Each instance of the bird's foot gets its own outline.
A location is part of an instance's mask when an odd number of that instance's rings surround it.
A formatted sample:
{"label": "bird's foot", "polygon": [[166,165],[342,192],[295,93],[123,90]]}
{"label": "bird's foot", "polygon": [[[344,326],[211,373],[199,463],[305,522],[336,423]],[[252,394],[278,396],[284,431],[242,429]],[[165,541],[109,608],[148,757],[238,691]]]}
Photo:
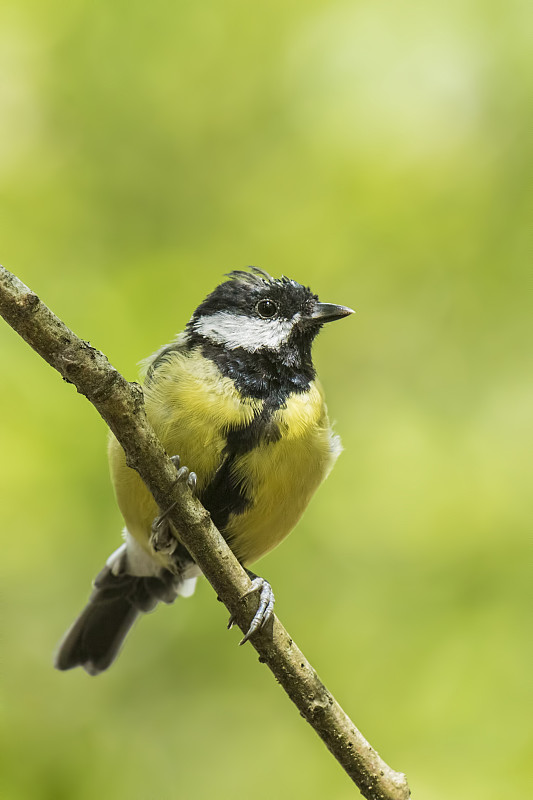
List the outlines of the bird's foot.
{"label": "bird's foot", "polygon": [[[178,501],[174,501],[167,509],[159,514],[154,520],[151,527],[150,543],[152,547],[156,552],[168,555],[172,555],[178,546],[179,542],[172,532],[170,520],[168,518],[170,514],[176,506]],[[180,457],[177,455],[170,458],[176,467],[177,474],[173,484],[174,485],[185,480],[191,492],[195,493],[197,482],[197,475],[185,466],[180,466]]]}
{"label": "bird's foot", "polygon": [[[248,641],[255,632],[263,628],[272,616],[275,602],[274,594],[270,583],[264,579],[247,570],[247,572],[252,581],[250,588],[243,594],[243,599],[252,593],[259,592],[259,606],[251,622],[247,632],[239,643],[241,645]],[[232,627],[235,621],[233,614],[228,623],[228,630]]]}

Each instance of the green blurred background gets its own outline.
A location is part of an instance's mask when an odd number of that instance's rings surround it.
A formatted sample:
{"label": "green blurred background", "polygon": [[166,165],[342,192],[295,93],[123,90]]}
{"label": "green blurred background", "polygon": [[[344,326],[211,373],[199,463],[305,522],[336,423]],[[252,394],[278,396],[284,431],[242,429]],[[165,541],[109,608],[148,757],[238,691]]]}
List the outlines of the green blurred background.
{"label": "green blurred background", "polygon": [[[532,383],[526,264],[531,214],[526,190],[532,143],[531,5],[520,0],[417,2],[189,2],[6,0],[0,8],[0,260],[33,288],[78,334],[100,348],[128,378],[136,378],[136,362],[181,330],[195,306],[229,269],[255,264],[311,285],[323,300],[353,305],[359,314],[324,331],[314,350],[345,453],[292,536],[256,568],[273,582],[279,615],[334,694],[390,765],[407,773],[415,800],[525,797],[531,756],[531,649],[527,615]],[[107,475],[105,427],[98,415],[5,325],[0,324],[3,384],[0,396],[0,528],[2,532],[2,730],[0,795],[7,800],[194,798],[349,798],[358,793],[249,648],[238,649],[238,631],[225,631],[226,613],[205,581],[194,597],[142,619],[111,672],[93,680],[80,671],[60,675],[50,665],[56,643],[87,597],[91,580],[119,540],[121,523]]]}

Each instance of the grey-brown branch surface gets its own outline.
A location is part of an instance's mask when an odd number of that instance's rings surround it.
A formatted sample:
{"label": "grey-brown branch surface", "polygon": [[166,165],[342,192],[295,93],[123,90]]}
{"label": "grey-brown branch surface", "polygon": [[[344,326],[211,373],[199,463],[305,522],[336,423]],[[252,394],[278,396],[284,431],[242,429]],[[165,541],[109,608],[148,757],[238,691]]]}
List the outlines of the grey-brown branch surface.
{"label": "grey-brown branch surface", "polygon": [[[142,387],[126,381],[101,352],[79,338],[24,284],[4,267],[0,266],[0,314],[27,343],[93,404],[120,442],[125,452],[128,465],[137,471],[152,494],[159,507],[168,508],[175,499],[179,502],[169,516],[202,571],[243,632],[247,630],[257,606],[257,596],[242,597],[250,586],[250,580],[210,518],[209,514],[183,484],[175,484],[175,467],[156,436],[145,415]],[[405,800],[411,796],[405,775],[392,770],[366,740],[321,681],[317,674],[278,619],[274,617],[272,623],[252,636],[251,643],[294,703],[365,797],[369,800]]]}

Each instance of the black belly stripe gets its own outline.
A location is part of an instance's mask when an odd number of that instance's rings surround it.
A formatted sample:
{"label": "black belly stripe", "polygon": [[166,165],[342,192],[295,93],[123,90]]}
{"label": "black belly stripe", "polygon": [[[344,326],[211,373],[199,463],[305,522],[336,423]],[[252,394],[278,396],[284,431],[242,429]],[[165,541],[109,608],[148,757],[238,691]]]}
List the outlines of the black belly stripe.
{"label": "black belly stripe", "polygon": [[251,504],[251,500],[247,496],[241,480],[235,476],[234,467],[237,459],[259,445],[272,443],[280,439],[281,433],[277,424],[272,418],[276,407],[272,404],[265,402],[261,410],[250,423],[244,426],[232,429],[228,432],[223,461],[209,485],[204,489],[199,498],[205,508],[209,511],[216,527],[224,534],[230,515],[242,514]]}
{"label": "black belly stripe", "polygon": [[232,470],[236,455],[226,457],[210,483],[202,493],[199,498],[202,504],[209,512],[214,524],[223,534],[231,514],[240,514],[249,506],[250,502],[245,493],[242,484],[235,479]]}

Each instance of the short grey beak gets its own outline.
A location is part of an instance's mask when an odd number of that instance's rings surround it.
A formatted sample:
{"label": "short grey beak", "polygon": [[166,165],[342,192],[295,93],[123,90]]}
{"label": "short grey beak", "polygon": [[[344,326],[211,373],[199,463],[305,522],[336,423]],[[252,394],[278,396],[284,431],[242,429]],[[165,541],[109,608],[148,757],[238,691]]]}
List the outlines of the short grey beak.
{"label": "short grey beak", "polygon": [[351,314],[356,313],[350,308],[345,306],[327,303],[321,303],[316,303],[312,312],[307,318],[311,321],[319,322],[321,324],[326,322],[338,320]]}

